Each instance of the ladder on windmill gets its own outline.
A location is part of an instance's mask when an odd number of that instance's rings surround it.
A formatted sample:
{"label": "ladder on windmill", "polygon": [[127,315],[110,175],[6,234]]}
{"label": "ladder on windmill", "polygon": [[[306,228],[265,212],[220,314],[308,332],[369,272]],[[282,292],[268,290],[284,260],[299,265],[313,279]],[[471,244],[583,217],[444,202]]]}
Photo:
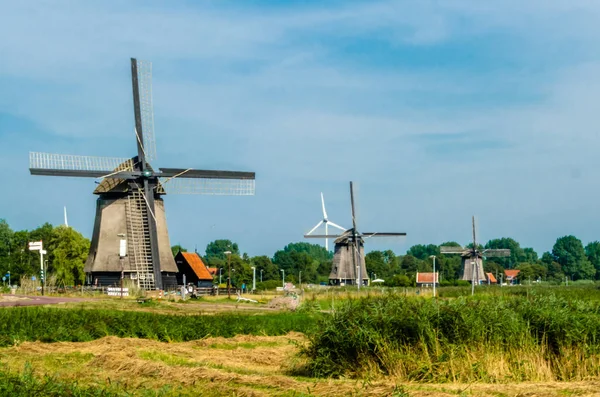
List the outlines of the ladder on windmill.
{"label": "ladder on windmill", "polygon": [[130,237],[129,242],[129,252],[133,259],[138,287],[148,290],[153,290],[155,287],[149,227],[148,220],[148,209],[141,191],[137,190],[128,196],[127,205],[128,233]]}

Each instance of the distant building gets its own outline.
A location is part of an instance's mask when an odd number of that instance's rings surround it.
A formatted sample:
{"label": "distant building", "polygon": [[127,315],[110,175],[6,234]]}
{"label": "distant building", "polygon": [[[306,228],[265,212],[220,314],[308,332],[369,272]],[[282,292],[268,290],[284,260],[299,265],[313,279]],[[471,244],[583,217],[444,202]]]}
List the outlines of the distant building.
{"label": "distant building", "polygon": [[437,271],[435,274],[432,272],[423,272],[421,273],[417,272],[416,275],[416,286],[419,287],[433,287],[434,281],[436,285],[439,285],[439,274]]}
{"label": "distant building", "polygon": [[488,285],[489,284],[497,284],[497,280],[493,274],[488,272],[489,273],[485,273],[486,275]]}
{"label": "distant building", "polygon": [[504,271],[506,278],[506,283],[509,284],[517,284],[518,275],[520,272],[520,270],[517,270],[513,269],[511,270],[506,270]]}
{"label": "distant building", "polygon": [[177,281],[178,285],[183,285],[183,275],[185,275],[186,280],[186,284],[191,283],[199,287],[212,287],[213,283],[213,275],[210,273],[208,268],[197,253],[182,252],[178,252],[175,257],[175,261],[179,272],[177,274]]}

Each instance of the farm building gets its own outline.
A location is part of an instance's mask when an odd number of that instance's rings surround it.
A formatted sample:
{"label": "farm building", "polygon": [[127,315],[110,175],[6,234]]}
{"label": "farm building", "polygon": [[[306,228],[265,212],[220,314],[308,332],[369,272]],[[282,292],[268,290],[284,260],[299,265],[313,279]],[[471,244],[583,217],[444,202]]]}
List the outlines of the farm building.
{"label": "farm building", "polygon": [[520,270],[510,269],[511,270],[508,269],[504,271],[506,278],[506,283],[510,285],[513,284],[517,284],[517,281],[518,275],[520,272]]}
{"label": "farm building", "polygon": [[497,280],[493,274],[489,272],[488,273],[484,273],[486,274],[487,282],[489,284],[497,284]]}
{"label": "farm building", "polygon": [[184,274],[186,284],[191,283],[199,287],[212,287],[213,283],[213,277],[199,255],[196,253],[181,252],[180,250],[175,257],[175,261],[178,269],[177,280],[178,285],[184,285],[183,278]]}
{"label": "farm building", "polygon": [[436,285],[439,285],[439,273],[435,271],[435,275],[433,272],[417,272],[416,275],[416,286],[419,287],[433,287],[434,279]]}

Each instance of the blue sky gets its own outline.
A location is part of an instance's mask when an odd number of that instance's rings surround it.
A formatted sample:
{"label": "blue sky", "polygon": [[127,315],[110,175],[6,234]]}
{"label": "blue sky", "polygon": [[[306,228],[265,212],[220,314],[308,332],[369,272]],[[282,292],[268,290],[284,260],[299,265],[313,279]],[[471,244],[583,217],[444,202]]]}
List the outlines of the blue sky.
{"label": "blue sky", "polygon": [[600,2],[583,0],[411,1],[274,1],[149,2],[3,1],[0,22],[0,166],[5,172],[0,214],[14,229],[33,228],[46,221],[61,224],[63,205],[68,207],[70,225],[91,237],[95,207],[94,180],[29,176],[28,151],[123,157],[135,155],[129,62],[130,57],[153,61],[155,125],[158,157],[155,166],[247,170],[257,172],[255,197],[171,196],[165,197],[171,241],[202,252],[210,240],[230,237],[249,255],[271,254],[288,243],[297,241],[320,220],[320,192],[324,193],[330,220],[347,227],[350,223],[348,180],[356,182],[360,230],[406,232],[407,238],[396,240],[369,241],[369,249],[391,249],[400,254],[416,243],[469,242],[471,214],[478,217],[480,240],[509,236],[541,252],[550,249],[558,236],[573,234],[587,242],[599,239],[598,182],[600,136],[597,132],[600,66],[598,53]]}

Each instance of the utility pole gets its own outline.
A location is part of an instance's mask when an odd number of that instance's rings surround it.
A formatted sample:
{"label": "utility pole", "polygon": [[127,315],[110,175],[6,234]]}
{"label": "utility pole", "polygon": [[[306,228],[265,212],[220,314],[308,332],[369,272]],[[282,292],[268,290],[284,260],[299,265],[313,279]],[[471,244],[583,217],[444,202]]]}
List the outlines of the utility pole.
{"label": "utility pole", "polygon": [[432,255],[429,257],[433,259],[433,296],[435,299],[436,295],[436,283],[437,279],[436,274],[436,256],[434,255]]}
{"label": "utility pole", "polygon": [[256,267],[254,266],[252,267],[251,267],[253,271],[253,282],[252,293],[253,291],[253,294],[256,289]]}
{"label": "utility pole", "polygon": [[230,292],[231,282],[231,272],[230,259],[231,251],[225,251],[224,254],[227,255],[228,269],[228,281],[227,286],[228,298],[229,300],[231,296]]}

